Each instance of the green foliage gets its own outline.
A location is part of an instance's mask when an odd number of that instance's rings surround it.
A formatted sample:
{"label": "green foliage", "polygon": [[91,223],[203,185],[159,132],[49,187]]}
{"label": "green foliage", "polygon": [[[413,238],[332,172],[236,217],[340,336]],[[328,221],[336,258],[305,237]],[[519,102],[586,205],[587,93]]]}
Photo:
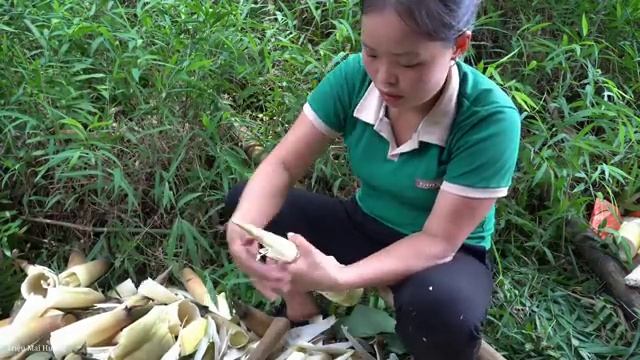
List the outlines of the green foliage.
{"label": "green foliage", "polygon": [[[12,282],[15,269],[6,258],[15,247],[23,257],[58,268],[64,266],[70,247],[81,245],[91,256],[110,256],[115,262],[109,278],[113,285],[129,276],[138,282],[162,271],[168,264],[189,265],[201,270],[207,285],[255,304],[265,304],[229,261],[221,234],[220,218],[224,194],[234,183],[248,175],[253,168],[229,130],[233,124],[243,125],[269,149],[277,142],[300,111],[306,95],[338,59],[359,49],[357,0],[293,1],[23,1],[13,0],[0,3],[0,133],[0,192],[6,195],[0,206],[0,243],[5,257],[0,268],[0,300],[5,310],[18,293],[3,286]],[[510,359],[639,359],[638,338],[627,327],[614,301],[604,292],[599,281],[578,261],[563,234],[568,217],[587,219],[595,196],[613,200],[624,210],[639,209],[640,187],[638,163],[640,60],[640,2],[635,0],[593,1],[485,2],[475,31],[473,48],[466,59],[510,93],[523,113],[523,141],[518,171],[511,196],[499,202],[496,241],[496,294],[484,335]],[[343,145],[337,144],[315,164],[305,182],[309,189],[345,196],[353,190],[354,181],[346,166]],[[59,221],[54,226],[39,219]]]}
{"label": "green foliage", "polygon": [[383,333],[393,333],[395,330],[396,321],[388,313],[383,310],[372,307],[361,305],[356,305],[351,313],[345,318],[341,325],[346,326],[350,334],[356,337],[371,337]]}

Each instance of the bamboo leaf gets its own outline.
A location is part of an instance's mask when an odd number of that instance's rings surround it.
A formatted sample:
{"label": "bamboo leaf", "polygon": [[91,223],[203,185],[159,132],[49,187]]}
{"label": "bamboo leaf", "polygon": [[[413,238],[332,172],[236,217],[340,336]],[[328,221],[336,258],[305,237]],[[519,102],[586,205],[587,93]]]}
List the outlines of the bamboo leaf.
{"label": "bamboo leaf", "polygon": [[589,29],[589,25],[585,13],[583,13],[582,16],[581,23],[582,27],[582,31],[583,37],[586,37],[588,35]]}
{"label": "bamboo leaf", "polygon": [[394,333],[396,320],[383,310],[382,310],[359,304],[357,304],[350,315],[344,319],[343,323],[349,330],[350,334],[356,337],[369,337],[384,333]]}

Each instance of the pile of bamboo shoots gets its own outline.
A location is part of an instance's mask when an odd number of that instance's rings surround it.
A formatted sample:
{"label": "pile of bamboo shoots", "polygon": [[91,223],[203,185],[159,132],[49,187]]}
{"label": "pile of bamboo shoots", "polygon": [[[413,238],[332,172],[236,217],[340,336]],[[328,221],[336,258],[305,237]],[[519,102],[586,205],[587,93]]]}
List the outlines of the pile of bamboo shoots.
{"label": "pile of bamboo shoots", "polygon": [[160,359],[165,360],[188,359],[282,359],[377,359],[370,354],[380,349],[350,336],[346,328],[341,328],[349,341],[335,342],[327,334],[336,321],[335,317],[316,317],[308,325],[292,328],[287,318],[271,317],[252,307],[237,301],[228,302],[224,292],[211,297],[200,277],[189,267],[181,269],[179,286],[169,283],[169,269],[154,279],[148,278],[136,286],[130,278],[104,293],[95,283],[109,270],[111,262],[101,259],[88,261],[77,250],[70,255],[67,267],[63,272],[57,273],[47,267],[16,260],[27,275],[21,286],[21,299],[10,318],[0,321],[0,359]]}

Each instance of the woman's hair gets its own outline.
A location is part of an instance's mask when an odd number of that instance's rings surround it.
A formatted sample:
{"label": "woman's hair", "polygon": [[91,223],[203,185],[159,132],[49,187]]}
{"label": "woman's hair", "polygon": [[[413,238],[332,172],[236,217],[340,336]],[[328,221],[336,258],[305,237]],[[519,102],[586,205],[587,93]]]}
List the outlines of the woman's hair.
{"label": "woman's hair", "polygon": [[470,29],[475,21],[480,1],[481,0],[362,0],[361,9],[363,15],[374,11],[390,9],[394,10],[406,23],[420,34],[430,40],[439,41],[452,42],[463,32]]}

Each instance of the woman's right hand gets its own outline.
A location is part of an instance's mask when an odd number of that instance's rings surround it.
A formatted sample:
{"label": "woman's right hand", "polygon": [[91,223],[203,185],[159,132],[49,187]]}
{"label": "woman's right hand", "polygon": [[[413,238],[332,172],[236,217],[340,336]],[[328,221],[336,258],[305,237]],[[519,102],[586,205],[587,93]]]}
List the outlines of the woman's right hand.
{"label": "woman's right hand", "polygon": [[255,260],[259,249],[258,242],[238,226],[230,221],[227,225],[226,234],[230,255],[238,268],[249,277],[255,288],[271,301],[274,301],[279,295],[271,289],[286,278],[286,274],[278,265],[271,262],[263,263]]}

